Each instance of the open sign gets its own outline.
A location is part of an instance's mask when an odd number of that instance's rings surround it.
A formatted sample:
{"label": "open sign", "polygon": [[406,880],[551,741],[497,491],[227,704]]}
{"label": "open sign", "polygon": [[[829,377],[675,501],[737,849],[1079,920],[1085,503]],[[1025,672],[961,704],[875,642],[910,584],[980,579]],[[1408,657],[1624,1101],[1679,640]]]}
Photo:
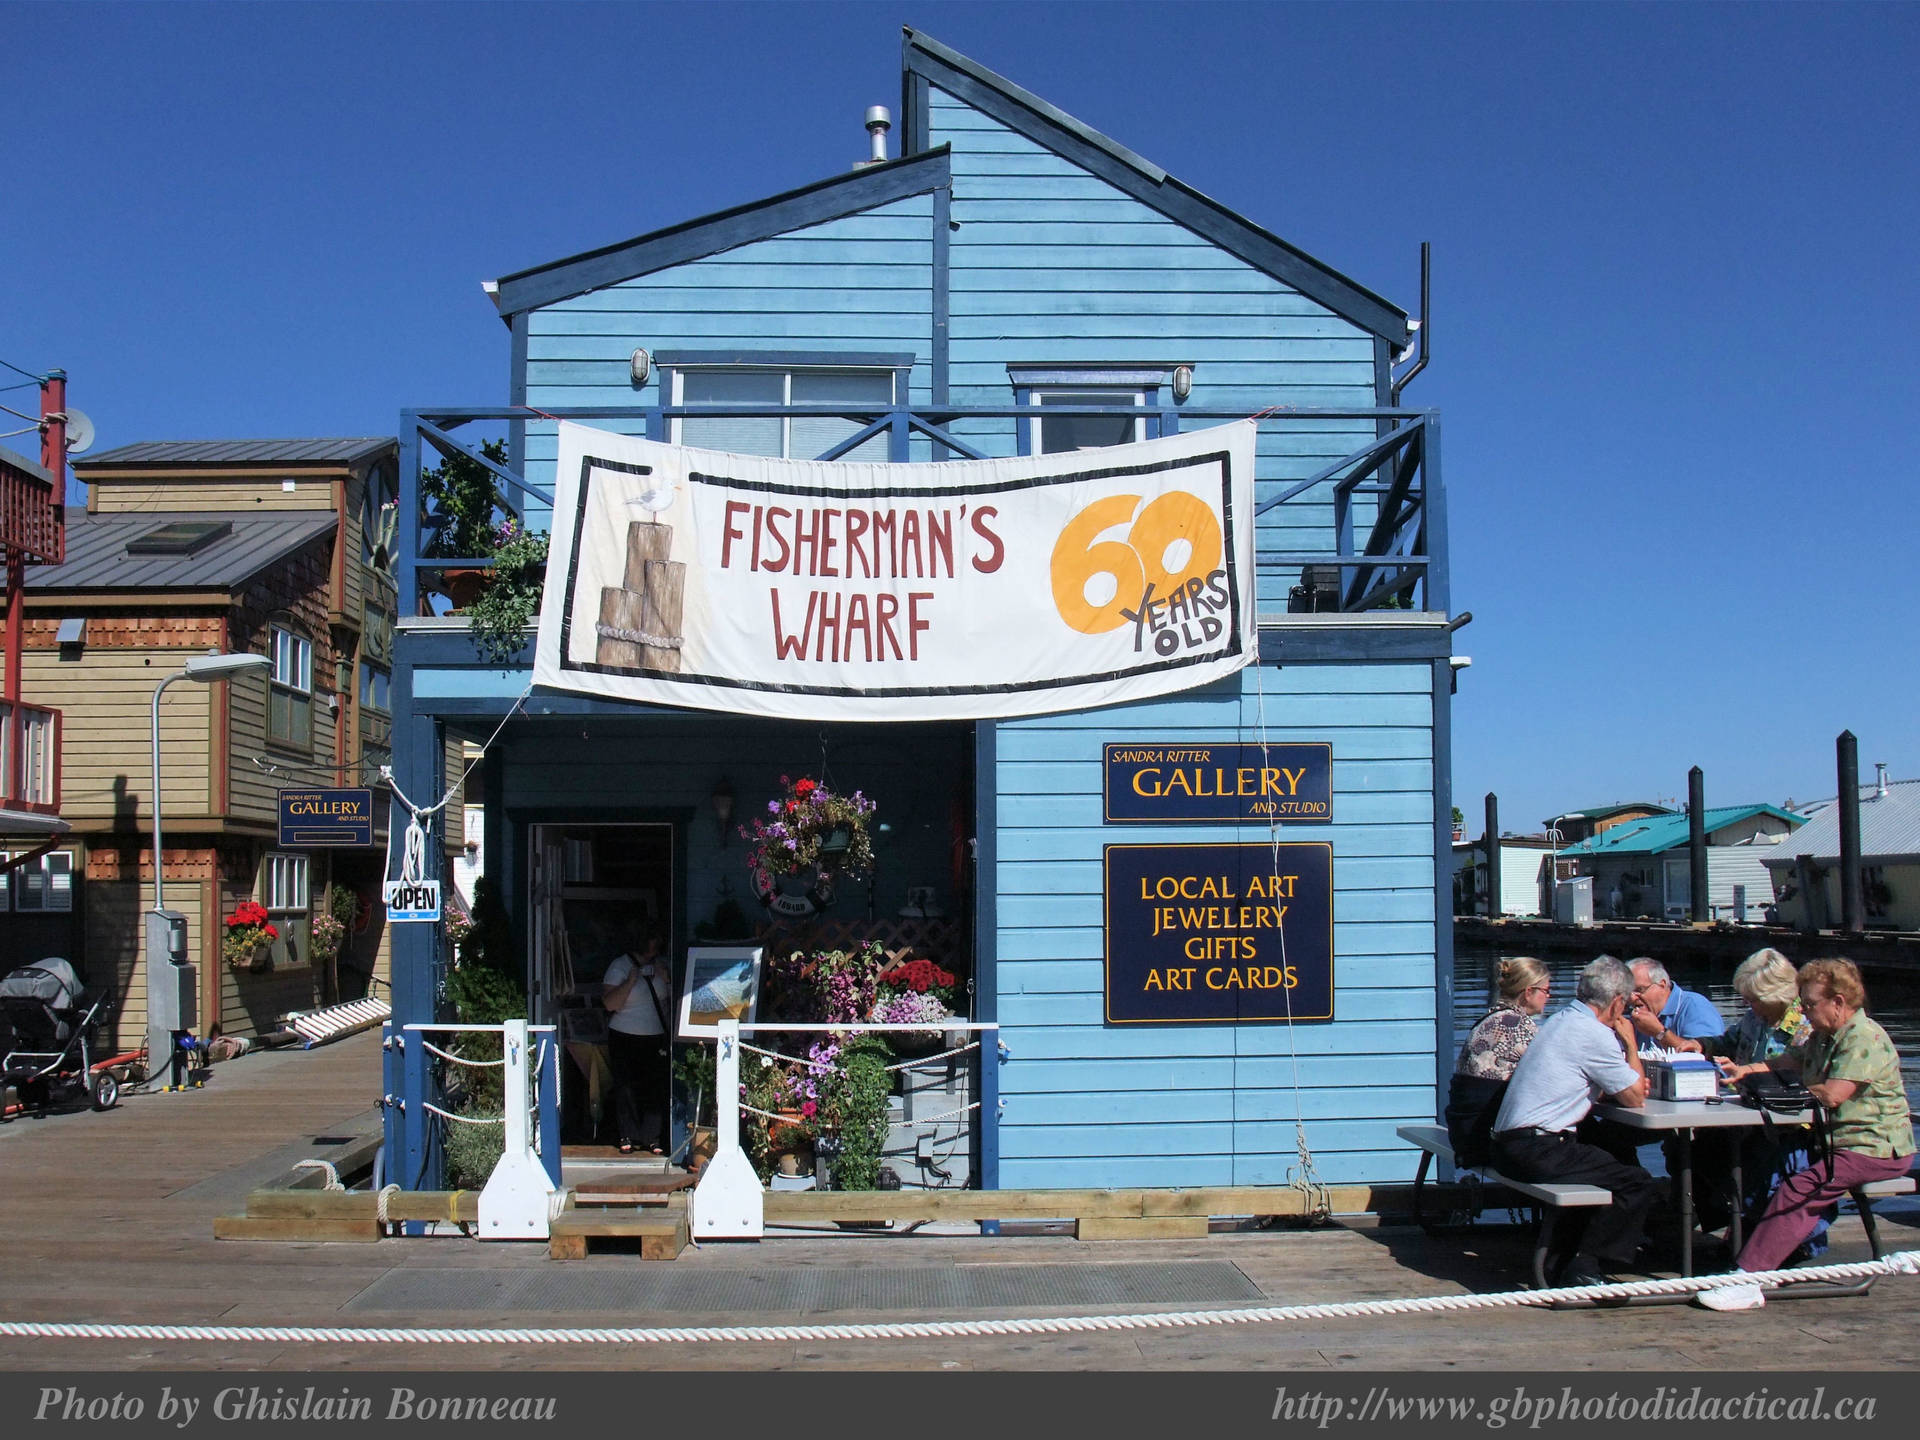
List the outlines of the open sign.
{"label": "open sign", "polygon": [[391,881],[384,884],[384,895],[388,920],[396,922],[405,921],[437,921],[441,918],[440,883],[432,880]]}

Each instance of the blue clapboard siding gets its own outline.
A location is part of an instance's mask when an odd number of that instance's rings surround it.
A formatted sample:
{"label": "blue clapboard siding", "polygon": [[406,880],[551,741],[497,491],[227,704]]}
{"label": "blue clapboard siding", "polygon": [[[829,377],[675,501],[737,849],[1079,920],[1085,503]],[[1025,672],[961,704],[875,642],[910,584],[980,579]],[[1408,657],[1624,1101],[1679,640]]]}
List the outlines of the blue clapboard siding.
{"label": "blue clapboard siding", "polygon": [[[532,311],[528,316],[527,403],[530,407],[648,405],[661,402],[658,375],[637,391],[629,379],[631,350],[890,351],[915,356],[908,397],[919,404],[929,401],[933,264],[933,198],[922,195],[678,265]],[[554,428],[545,422],[527,424],[526,475],[537,484],[551,484],[555,451]],[[644,433],[638,421],[611,428]]]}
{"label": "blue clapboard siding", "polygon": [[[1190,363],[1196,368],[1192,405],[1258,411],[1272,406],[1362,408],[1376,403],[1372,336],[1149,207],[936,87],[930,94],[929,143],[953,146],[950,394],[955,403],[990,405],[1009,401],[1008,364]],[[1303,429],[1264,425],[1256,474],[1259,499],[1368,443],[1375,432],[1370,422],[1322,422]],[[1255,543],[1271,550],[1331,550],[1334,542],[1330,486],[1261,521]],[[1012,426],[979,421],[959,428],[990,454],[1013,453]],[[1288,568],[1261,576],[1262,608],[1279,608],[1298,572]],[[1371,524],[1371,505],[1355,505],[1357,525]]]}
{"label": "blue clapboard siding", "polygon": [[[1323,1180],[1379,1183],[1411,1176],[1410,1154],[1393,1136],[1393,1125],[1434,1115],[1435,923],[1431,665],[1344,663],[1268,667],[1160,702],[1001,723],[997,741],[998,847],[993,877],[999,926],[994,999],[1010,1059],[1001,1068],[1001,1184],[1039,1186],[1271,1183],[1297,1163],[1294,1117],[1299,1116]],[[1102,816],[1102,745],[1117,741],[1258,741],[1263,737],[1328,740],[1333,746],[1334,824],[1283,827],[1282,840],[1327,840],[1334,846],[1335,1021],[1330,1024],[1112,1027],[1104,1024],[1102,846],[1113,842],[1263,841],[1265,826],[1105,825]]]}

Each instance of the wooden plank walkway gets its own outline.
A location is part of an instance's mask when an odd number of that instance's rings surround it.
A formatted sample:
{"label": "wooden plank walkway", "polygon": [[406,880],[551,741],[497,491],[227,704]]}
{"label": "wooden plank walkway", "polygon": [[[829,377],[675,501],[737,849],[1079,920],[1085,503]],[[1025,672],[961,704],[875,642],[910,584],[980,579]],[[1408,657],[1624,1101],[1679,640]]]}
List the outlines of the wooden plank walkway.
{"label": "wooden plank walkway", "polygon": [[[205,1091],[129,1099],[119,1111],[0,1124],[0,1212],[9,1218],[0,1317],[9,1320],[118,1320],[162,1323],[369,1324],[375,1317],[344,1308],[376,1280],[404,1270],[552,1268],[546,1245],[484,1245],[457,1237],[341,1244],[216,1241],[212,1218],[243,1211],[249,1193],[285,1171],[300,1154],[327,1154],[371,1127],[379,1073],[378,1037],[367,1033],[312,1052],[259,1054],[218,1067]],[[1920,1279],[1889,1277],[1866,1299],[1806,1301],[1728,1317],[1688,1308],[1546,1313],[1531,1309],[1103,1334],[910,1341],[611,1346],[280,1345],[0,1340],[0,1367],[41,1369],[159,1367],[357,1370],[417,1367],[445,1369],[1029,1368],[1070,1369],[1244,1368],[1282,1370],[1467,1368],[1653,1370],[1772,1368],[1786,1354],[1799,1370],[1905,1367],[1920,1306]],[[1499,1227],[1431,1238],[1412,1228],[1358,1223],[1312,1231],[1253,1231],[1182,1240],[935,1237],[862,1231],[696,1248],[659,1272],[756,1272],[775,1266],[903,1268],[1209,1260],[1233,1264],[1277,1304],[1519,1289],[1529,1252],[1523,1233]],[[380,1324],[672,1324],[953,1317],[904,1313],[812,1315],[380,1313]],[[1882,1232],[1893,1249],[1920,1248],[1920,1213],[1905,1207],[1886,1214]],[[642,1265],[635,1253],[565,1261],[566,1273]],[[1857,1220],[1836,1228],[1836,1259],[1865,1254]]]}

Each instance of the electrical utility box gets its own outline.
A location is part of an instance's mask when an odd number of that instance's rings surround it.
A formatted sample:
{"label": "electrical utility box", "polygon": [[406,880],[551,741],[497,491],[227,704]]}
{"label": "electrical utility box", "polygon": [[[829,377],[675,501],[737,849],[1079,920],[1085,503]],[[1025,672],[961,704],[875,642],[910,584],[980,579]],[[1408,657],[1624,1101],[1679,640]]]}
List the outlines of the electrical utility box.
{"label": "electrical utility box", "polygon": [[171,1055],[173,1033],[191,1031],[197,1027],[197,967],[188,962],[187,916],[178,911],[152,910],[145,913],[145,954],[148,1013],[149,1054],[154,1064],[165,1063],[160,1057]]}

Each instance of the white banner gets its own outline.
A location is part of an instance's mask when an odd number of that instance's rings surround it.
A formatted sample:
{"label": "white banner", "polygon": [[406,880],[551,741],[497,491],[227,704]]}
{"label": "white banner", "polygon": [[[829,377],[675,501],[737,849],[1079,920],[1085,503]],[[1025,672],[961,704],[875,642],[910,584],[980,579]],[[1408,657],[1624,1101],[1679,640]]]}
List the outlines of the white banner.
{"label": "white banner", "polygon": [[1240,669],[1255,652],[1252,481],[1256,426],[1247,421],[1120,447],[1015,459],[905,464],[787,461],[663,445],[562,422],[551,543],[534,676],[537,684],[609,697],[783,718],[824,720],[973,719],[1085,708],[1189,689]]}

